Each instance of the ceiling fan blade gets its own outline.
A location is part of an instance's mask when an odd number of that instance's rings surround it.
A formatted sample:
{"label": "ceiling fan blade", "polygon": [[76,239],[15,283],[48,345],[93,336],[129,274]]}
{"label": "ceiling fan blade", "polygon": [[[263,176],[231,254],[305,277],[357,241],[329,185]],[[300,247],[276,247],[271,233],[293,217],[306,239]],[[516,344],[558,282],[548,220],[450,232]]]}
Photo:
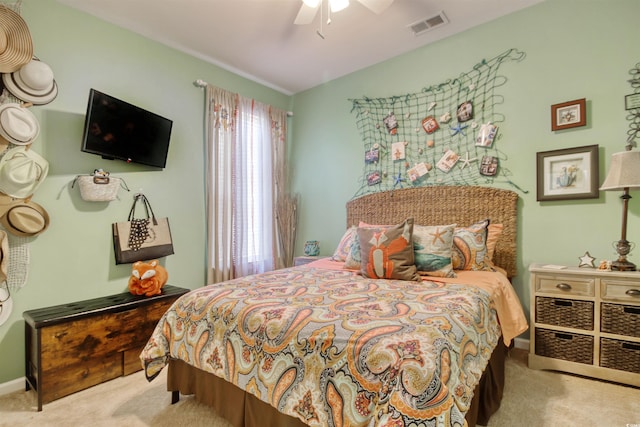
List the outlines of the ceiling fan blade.
{"label": "ceiling fan blade", "polygon": [[378,14],[382,13],[386,9],[392,4],[394,0],[358,0],[360,3],[375,13]]}
{"label": "ceiling fan blade", "polygon": [[295,19],[294,24],[299,25],[304,25],[312,23],[314,19],[319,8],[319,5],[315,7],[308,6],[307,4],[303,3]]}

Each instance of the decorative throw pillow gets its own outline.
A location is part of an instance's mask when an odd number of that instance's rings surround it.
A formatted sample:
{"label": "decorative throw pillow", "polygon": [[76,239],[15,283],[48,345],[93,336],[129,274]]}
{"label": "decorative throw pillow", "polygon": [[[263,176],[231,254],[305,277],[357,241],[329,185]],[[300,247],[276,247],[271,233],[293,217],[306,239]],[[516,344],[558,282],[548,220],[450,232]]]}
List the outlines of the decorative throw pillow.
{"label": "decorative throw pillow", "polygon": [[359,227],[357,231],[361,256],[361,272],[364,277],[386,279],[393,279],[415,281],[421,281],[414,263],[413,235],[413,219],[407,219],[402,223],[387,228],[367,227]]}
{"label": "decorative throw pillow", "polygon": [[360,245],[357,233],[357,228],[387,228],[391,226],[387,225],[373,225],[360,221],[358,226],[355,231],[353,241],[349,249],[348,255],[346,256],[344,269],[360,270],[361,266],[361,258]]}
{"label": "decorative throw pillow", "polygon": [[351,246],[356,239],[357,235],[356,231],[358,227],[352,226],[345,232],[340,241],[334,253],[331,258],[331,260],[344,262],[349,254]]}
{"label": "decorative throw pillow", "polygon": [[415,263],[418,273],[430,276],[443,277],[457,277],[453,271],[452,256],[452,247],[455,228],[456,224],[434,226],[414,225],[413,235]]}
{"label": "decorative throw pillow", "polygon": [[489,223],[489,219],[472,224],[470,227],[456,228],[454,232],[452,256],[453,270],[461,270],[494,271],[491,261],[487,258],[487,248],[486,244],[487,238],[487,230]]}
{"label": "decorative throw pillow", "polygon": [[356,234],[350,246],[348,254],[345,260],[344,268],[349,269],[355,270],[359,270],[361,265],[361,260],[360,245],[359,240],[357,234],[357,228],[356,230]]}

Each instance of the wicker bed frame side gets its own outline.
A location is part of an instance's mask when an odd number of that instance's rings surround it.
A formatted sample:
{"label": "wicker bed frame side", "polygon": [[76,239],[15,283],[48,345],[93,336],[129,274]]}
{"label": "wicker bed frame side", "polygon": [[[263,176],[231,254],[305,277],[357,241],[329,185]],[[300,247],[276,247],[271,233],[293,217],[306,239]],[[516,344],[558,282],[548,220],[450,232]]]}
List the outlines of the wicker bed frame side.
{"label": "wicker bed frame side", "polygon": [[407,218],[414,218],[415,224],[431,225],[456,223],[460,226],[466,226],[486,218],[496,224],[503,224],[503,231],[498,240],[494,256],[495,264],[505,269],[511,278],[517,275],[516,243],[517,231],[517,193],[509,190],[477,186],[428,186],[401,189],[370,194],[351,200],[347,204],[347,226],[356,225],[361,221],[374,224],[391,224],[400,222]]}

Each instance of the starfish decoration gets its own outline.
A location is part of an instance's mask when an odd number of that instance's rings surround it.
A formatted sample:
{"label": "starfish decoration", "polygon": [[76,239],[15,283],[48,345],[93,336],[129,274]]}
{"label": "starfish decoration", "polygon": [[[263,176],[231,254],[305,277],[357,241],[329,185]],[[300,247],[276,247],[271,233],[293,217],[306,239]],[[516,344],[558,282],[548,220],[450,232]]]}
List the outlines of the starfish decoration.
{"label": "starfish decoration", "polygon": [[468,166],[470,166],[470,162],[477,161],[477,158],[469,158],[469,154],[467,151],[464,159],[460,159],[461,164],[460,168],[463,169]]}
{"label": "starfish decoration", "polygon": [[434,245],[439,241],[443,243],[445,243],[443,238],[442,236],[445,232],[446,234],[446,230],[441,230],[438,228],[435,229],[437,230],[433,233],[431,233],[431,236],[433,236],[433,240],[432,245]]}
{"label": "starfish decoration", "polygon": [[451,136],[454,136],[460,133],[464,136],[465,136],[464,128],[465,129],[469,126],[465,125],[460,125],[462,124],[458,122],[456,126],[450,128],[454,132],[452,132]]}
{"label": "starfish decoration", "polygon": [[595,268],[594,262],[595,258],[590,255],[588,251],[581,257],[579,257],[580,261],[579,267],[590,267]]}
{"label": "starfish decoration", "polygon": [[398,186],[401,188],[403,188],[402,186],[402,182],[406,180],[402,177],[402,176],[401,172],[398,172],[398,175],[394,177],[394,183],[393,187],[394,189],[397,185]]}

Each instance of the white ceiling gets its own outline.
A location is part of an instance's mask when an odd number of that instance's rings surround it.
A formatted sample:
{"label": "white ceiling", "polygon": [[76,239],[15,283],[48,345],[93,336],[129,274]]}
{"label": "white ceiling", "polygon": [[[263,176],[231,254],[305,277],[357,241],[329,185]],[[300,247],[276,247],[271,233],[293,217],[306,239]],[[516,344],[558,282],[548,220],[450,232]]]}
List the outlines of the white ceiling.
{"label": "white ceiling", "polygon": [[[331,15],[331,23],[327,24],[326,7],[322,19],[319,11],[312,23],[307,25],[293,25],[303,0],[57,0],[62,3],[187,53],[289,95],[305,90],[444,38],[540,2],[544,0],[397,0],[378,16],[356,0],[351,0],[348,8]],[[443,11],[449,22],[417,36],[408,29],[409,25]]]}

